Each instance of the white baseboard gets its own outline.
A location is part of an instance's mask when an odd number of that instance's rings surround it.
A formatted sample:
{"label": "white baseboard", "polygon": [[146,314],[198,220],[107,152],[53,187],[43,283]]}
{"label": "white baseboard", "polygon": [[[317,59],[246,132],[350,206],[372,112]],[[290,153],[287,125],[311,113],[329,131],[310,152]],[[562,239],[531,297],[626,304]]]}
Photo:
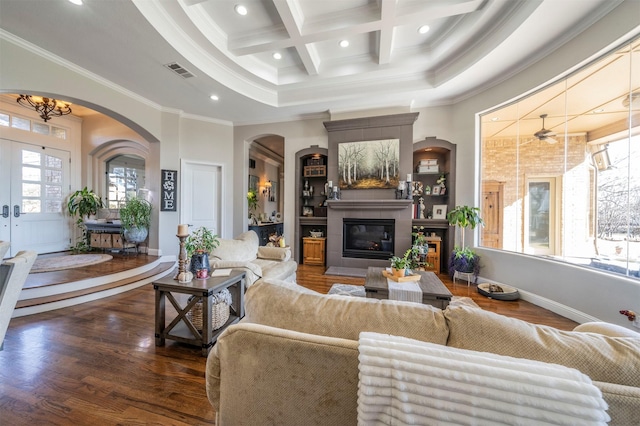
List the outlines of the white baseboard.
{"label": "white baseboard", "polygon": [[[576,322],[580,324],[588,322],[601,321],[601,320],[578,310],[555,301],[530,292],[521,290],[514,286],[518,290],[521,299],[548,310]],[[479,277],[478,278],[478,282],[487,282],[497,284],[501,284],[495,281]]]}

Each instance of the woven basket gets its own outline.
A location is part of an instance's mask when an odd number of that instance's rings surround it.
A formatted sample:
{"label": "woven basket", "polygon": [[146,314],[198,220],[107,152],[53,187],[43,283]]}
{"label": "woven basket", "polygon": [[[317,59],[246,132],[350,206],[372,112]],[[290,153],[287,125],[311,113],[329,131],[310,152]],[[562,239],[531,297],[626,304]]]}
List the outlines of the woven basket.
{"label": "woven basket", "polygon": [[[230,293],[226,288],[213,297],[211,317],[212,325],[212,330],[216,330],[223,326],[228,320],[230,316],[230,305],[231,297]],[[202,330],[203,328],[202,302],[198,301],[187,314],[187,317],[198,330]]]}

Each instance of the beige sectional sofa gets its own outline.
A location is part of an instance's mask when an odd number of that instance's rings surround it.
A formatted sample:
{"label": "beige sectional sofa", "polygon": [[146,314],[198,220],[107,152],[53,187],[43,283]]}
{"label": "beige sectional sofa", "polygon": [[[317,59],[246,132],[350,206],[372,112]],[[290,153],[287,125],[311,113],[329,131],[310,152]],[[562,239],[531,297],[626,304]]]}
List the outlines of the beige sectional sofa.
{"label": "beige sectional sofa", "polygon": [[246,272],[246,289],[260,279],[264,278],[295,282],[298,263],[291,259],[291,251],[289,247],[284,248],[259,246],[259,238],[255,231],[247,231],[232,239],[221,239],[219,246],[209,254],[210,268],[232,268],[241,269]]}
{"label": "beige sectional sofa", "polygon": [[536,325],[454,302],[443,311],[429,305],[335,295],[322,295],[292,283],[261,279],[246,292],[246,317],[239,324],[229,327],[219,338],[207,360],[206,381],[209,400],[218,413],[220,425],[310,425],[357,424],[358,338],[361,330],[401,336],[454,347],[558,364],[574,368],[589,376],[600,390],[609,406],[610,425],[639,425],[640,419],[640,338],[611,337],[596,333],[560,331],[551,327]]}

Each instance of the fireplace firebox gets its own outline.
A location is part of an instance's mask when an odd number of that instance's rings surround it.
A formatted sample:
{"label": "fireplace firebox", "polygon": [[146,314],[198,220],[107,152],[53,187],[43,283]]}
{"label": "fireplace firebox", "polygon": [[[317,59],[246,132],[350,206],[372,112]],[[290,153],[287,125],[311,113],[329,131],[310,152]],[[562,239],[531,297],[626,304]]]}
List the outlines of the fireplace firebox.
{"label": "fireplace firebox", "polygon": [[352,258],[383,259],[388,259],[394,255],[394,245],[395,219],[375,219],[343,218],[343,251],[342,256]]}

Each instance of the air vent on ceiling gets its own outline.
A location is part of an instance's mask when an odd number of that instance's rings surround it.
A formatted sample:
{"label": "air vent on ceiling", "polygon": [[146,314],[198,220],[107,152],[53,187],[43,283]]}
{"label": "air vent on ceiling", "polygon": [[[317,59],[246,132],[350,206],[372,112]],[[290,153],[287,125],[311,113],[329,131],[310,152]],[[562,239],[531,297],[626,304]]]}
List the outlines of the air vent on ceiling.
{"label": "air vent on ceiling", "polygon": [[166,67],[175,73],[184,78],[188,78],[195,77],[195,75],[189,71],[179,64],[174,62],[174,63],[165,64],[164,66]]}

